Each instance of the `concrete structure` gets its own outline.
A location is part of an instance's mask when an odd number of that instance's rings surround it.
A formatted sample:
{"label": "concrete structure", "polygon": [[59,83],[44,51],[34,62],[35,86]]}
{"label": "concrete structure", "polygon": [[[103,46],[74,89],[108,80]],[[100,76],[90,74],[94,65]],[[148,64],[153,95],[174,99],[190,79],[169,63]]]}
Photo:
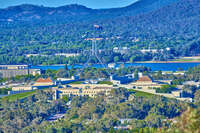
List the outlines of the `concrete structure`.
{"label": "concrete structure", "polygon": [[143,53],[143,54],[146,53],[158,53],[158,50],[156,49],[143,49],[139,51]]}
{"label": "concrete structure", "polygon": [[124,54],[128,53],[130,50],[129,48],[125,47],[114,47],[113,50],[113,52],[117,53]]}
{"label": "concrete structure", "polygon": [[10,91],[9,90],[8,95],[21,93],[28,92],[38,89],[36,87],[30,86],[14,86],[16,87],[12,87],[12,91]]}
{"label": "concrete structure", "polygon": [[184,85],[192,85],[198,87],[200,86],[200,83],[199,82],[191,81],[187,81],[182,84]]}
{"label": "concrete structure", "polygon": [[110,76],[110,81],[115,85],[123,84],[127,84],[134,81],[134,75],[132,74],[128,75],[119,77],[115,76]]}
{"label": "concrete structure", "polygon": [[131,83],[132,86],[133,84],[133,88],[138,89],[144,89],[155,88],[159,88],[164,84],[161,84],[157,82],[153,82],[153,81],[150,77],[146,76],[142,76],[144,77],[140,77],[136,82]]}
{"label": "concrete structure", "polygon": [[185,75],[185,71],[183,71],[177,72],[179,71],[175,72],[174,71],[173,75]]}
{"label": "concrete structure", "polygon": [[116,67],[116,63],[109,63],[108,66],[110,68],[115,68]]}
{"label": "concrete structure", "polygon": [[182,90],[178,90],[176,91],[172,91],[172,95],[173,95],[178,98],[181,98],[182,92]]}
{"label": "concrete structure", "polygon": [[69,78],[57,78],[57,81],[70,81],[75,79]]}
{"label": "concrete structure", "polygon": [[75,76],[77,77],[72,76],[71,78],[57,78],[56,84],[59,84],[63,85],[71,83],[76,81],[80,81],[79,78],[80,77]]}
{"label": "concrete structure", "polygon": [[94,97],[98,95],[98,94],[102,94],[109,95],[113,87],[110,87],[106,86],[102,87],[102,85],[98,86],[97,85],[95,86],[86,85],[79,88],[77,87],[61,88],[53,88],[54,92],[54,99],[62,98],[64,95],[71,96],[69,97],[74,96],[85,96]]}
{"label": "concrete structure", "polygon": [[3,78],[9,78],[14,77],[18,75],[27,75],[31,74],[34,75],[39,74],[39,75],[41,74],[41,70],[39,69],[30,69],[28,65],[0,65],[0,73],[1,73]]}
{"label": "concrete structure", "polygon": [[38,54],[27,54],[24,56],[29,57],[41,56]]}
{"label": "concrete structure", "polygon": [[52,79],[48,78],[46,79],[40,78],[32,85],[23,85],[25,86],[17,85],[12,87],[12,91],[9,92],[9,96],[11,94],[15,94],[20,93],[32,91],[37,89],[50,88],[56,85],[56,84]]}
{"label": "concrete structure", "polygon": [[0,65],[0,70],[21,70],[28,69],[28,65]]}
{"label": "concrete structure", "polygon": [[29,70],[28,74],[30,74],[34,76],[39,75],[41,75],[41,70],[39,69],[27,69]]}
{"label": "concrete structure", "polygon": [[44,57],[48,57],[49,55],[36,54],[27,54],[24,56],[29,57],[34,57],[39,56]]}
{"label": "concrete structure", "polygon": [[35,88],[31,86],[15,86],[17,87],[13,87],[12,90],[13,91],[28,91],[36,89],[37,88]]}
{"label": "concrete structure", "polygon": [[57,53],[54,55],[59,56],[71,57],[80,56],[80,53]]}
{"label": "concrete structure", "polygon": [[69,85],[73,88],[92,88],[101,87],[105,87],[109,88],[113,87],[113,85],[101,84],[71,84]]}
{"label": "concrete structure", "polygon": [[143,77],[143,73],[139,72],[138,75],[139,78]]}

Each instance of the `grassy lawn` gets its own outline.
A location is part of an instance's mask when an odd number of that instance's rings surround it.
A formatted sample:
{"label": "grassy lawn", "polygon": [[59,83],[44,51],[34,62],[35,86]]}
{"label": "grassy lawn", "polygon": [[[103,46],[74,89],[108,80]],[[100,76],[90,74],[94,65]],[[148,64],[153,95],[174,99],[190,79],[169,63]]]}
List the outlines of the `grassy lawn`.
{"label": "grassy lawn", "polygon": [[76,81],[69,83],[70,84],[83,84],[83,82],[81,81]]}
{"label": "grassy lawn", "polygon": [[98,84],[102,84],[113,85],[113,83],[109,81],[99,81]]}
{"label": "grassy lawn", "polygon": [[16,101],[18,99],[22,99],[27,97],[37,92],[35,91],[30,91],[32,92],[28,92],[16,94],[7,96],[2,98],[2,100],[6,100],[6,99],[10,101]]}
{"label": "grassy lawn", "polygon": [[129,89],[130,92],[134,92],[136,97],[137,96],[140,97],[138,96],[148,97],[146,98],[151,97],[156,95],[150,93],[139,91],[133,89]]}
{"label": "grassy lawn", "polygon": [[186,62],[195,61],[200,61],[200,59],[178,59],[174,61]]}
{"label": "grassy lawn", "polygon": [[173,61],[186,62],[193,62],[191,61],[195,62],[193,61],[199,62],[200,61],[200,57],[190,57],[186,58],[182,57],[184,58],[177,59]]}

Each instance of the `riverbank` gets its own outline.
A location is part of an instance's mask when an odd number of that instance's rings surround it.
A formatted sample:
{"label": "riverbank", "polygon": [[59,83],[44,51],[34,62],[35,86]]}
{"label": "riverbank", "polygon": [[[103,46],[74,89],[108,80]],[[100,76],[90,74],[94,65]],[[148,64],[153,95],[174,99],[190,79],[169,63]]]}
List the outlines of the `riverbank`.
{"label": "riverbank", "polygon": [[[184,70],[188,70],[190,68],[200,65],[200,62],[172,62],[174,63],[166,62],[155,62],[157,63],[148,62],[140,63],[142,62],[138,63],[123,63],[124,65],[124,67],[132,67],[130,66],[136,67],[140,67],[142,66],[150,68],[153,71],[160,71],[158,70],[165,71],[171,71]],[[63,69],[65,68],[64,64],[63,66],[61,65],[57,66],[53,65],[54,66],[31,66],[32,69],[37,69],[46,70],[50,69],[51,70],[56,70]],[[93,64],[92,67],[98,68],[102,68],[104,67],[100,64]],[[83,65],[73,65],[74,68],[83,68]],[[116,62],[115,68],[121,67],[119,66],[122,64],[117,63]],[[72,66],[69,65],[68,67],[70,70]]]}
{"label": "riverbank", "polygon": [[200,63],[200,60],[176,60],[172,61],[140,61],[134,63]]}

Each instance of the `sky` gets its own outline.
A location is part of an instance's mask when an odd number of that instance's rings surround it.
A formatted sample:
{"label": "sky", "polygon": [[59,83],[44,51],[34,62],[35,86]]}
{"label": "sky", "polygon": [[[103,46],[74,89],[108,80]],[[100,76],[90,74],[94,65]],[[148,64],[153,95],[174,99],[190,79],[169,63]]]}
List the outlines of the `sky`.
{"label": "sky", "polygon": [[28,4],[41,5],[51,7],[56,7],[65,5],[74,4],[78,4],[83,5],[90,8],[98,9],[103,8],[107,8],[122,7],[127,6],[133,3],[138,0],[0,0],[0,8],[5,8],[9,6],[13,6],[23,4]]}

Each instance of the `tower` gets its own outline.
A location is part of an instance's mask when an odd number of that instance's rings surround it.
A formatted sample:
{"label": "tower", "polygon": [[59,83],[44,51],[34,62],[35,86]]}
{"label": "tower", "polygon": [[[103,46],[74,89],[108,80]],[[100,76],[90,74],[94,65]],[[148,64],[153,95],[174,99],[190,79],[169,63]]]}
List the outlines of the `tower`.
{"label": "tower", "polygon": [[90,41],[92,42],[92,46],[90,50],[88,56],[89,54],[89,57],[87,61],[80,70],[79,72],[78,70],[79,73],[83,71],[85,67],[86,68],[88,65],[89,67],[89,64],[92,59],[92,57],[95,57],[102,66],[106,71],[109,76],[111,76],[110,72],[106,70],[108,69],[107,68],[103,60],[103,59],[100,58],[98,54],[97,41],[100,41],[104,38],[100,38],[99,35],[97,38],[96,33],[96,32],[101,31],[103,28],[100,26],[95,24],[93,27],[94,27],[95,35],[94,33],[93,38],[88,38],[85,40]]}

